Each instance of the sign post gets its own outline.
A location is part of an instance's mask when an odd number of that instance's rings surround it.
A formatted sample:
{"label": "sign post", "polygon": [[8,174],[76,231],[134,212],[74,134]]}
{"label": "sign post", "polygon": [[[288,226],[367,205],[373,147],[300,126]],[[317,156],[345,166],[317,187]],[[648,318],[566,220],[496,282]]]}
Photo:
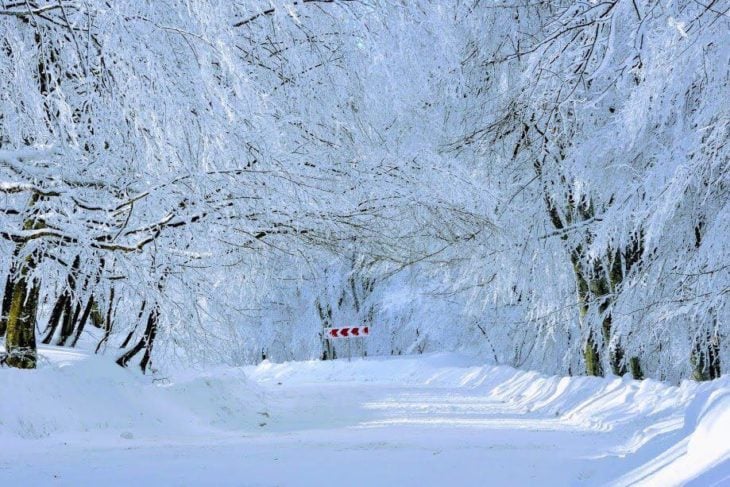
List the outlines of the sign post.
{"label": "sign post", "polygon": [[364,337],[369,335],[369,326],[363,326],[359,327],[350,327],[330,328],[326,328],[324,331],[326,337],[330,339],[335,338],[341,338]]}
{"label": "sign post", "polygon": [[[334,339],[356,338],[369,336],[369,326],[360,326],[356,327],[349,327],[327,328],[324,331],[325,335],[329,340]],[[351,361],[351,340],[347,340],[348,363]]]}

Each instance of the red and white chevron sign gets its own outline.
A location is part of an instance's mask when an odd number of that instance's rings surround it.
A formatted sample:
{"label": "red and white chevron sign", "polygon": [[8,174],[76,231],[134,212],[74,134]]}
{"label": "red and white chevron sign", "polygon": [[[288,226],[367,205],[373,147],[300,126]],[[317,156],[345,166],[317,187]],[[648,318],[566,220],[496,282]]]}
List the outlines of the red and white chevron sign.
{"label": "red and white chevron sign", "polygon": [[325,329],[325,335],[329,338],[342,338],[361,337],[369,335],[369,326],[363,326],[361,327],[351,327],[331,328]]}

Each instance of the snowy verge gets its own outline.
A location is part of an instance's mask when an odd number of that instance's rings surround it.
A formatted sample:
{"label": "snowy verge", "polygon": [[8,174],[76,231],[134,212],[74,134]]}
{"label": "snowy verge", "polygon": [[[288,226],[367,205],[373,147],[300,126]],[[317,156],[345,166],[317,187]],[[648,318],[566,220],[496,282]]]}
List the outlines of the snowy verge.
{"label": "snowy verge", "polygon": [[95,441],[100,443],[167,436],[196,436],[213,432],[254,428],[265,400],[259,387],[246,380],[245,374],[239,369],[228,368],[181,374],[173,381],[166,379],[156,380],[135,371],[121,368],[108,358],[96,356],[61,348],[46,347],[41,350],[42,359],[37,370],[29,371],[6,368],[0,371],[0,446],[11,444],[32,446],[33,440],[62,441],[66,443]]}
{"label": "snowy verge", "polygon": [[655,485],[677,485],[677,484],[702,486],[713,485],[730,485],[730,445],[727,440],[730,429],[730,382],[727,377],[701,388],[685,408],[682,432],[684,437],[674,445],[648,462],[619,479],[615,485],[631,485],[644,483]]}

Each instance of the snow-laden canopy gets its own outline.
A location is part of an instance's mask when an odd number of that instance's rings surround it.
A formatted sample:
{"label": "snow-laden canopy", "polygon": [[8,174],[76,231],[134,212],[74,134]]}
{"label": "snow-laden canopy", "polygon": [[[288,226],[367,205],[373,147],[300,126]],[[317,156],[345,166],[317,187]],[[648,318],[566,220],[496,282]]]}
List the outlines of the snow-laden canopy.
{"label": "snow-laden canopy", "polygon": [[273,1],[4,1],[0,2],[0,256],[5,277],[2,327],[10,364],[32,365],[35,340],[117,353],[120,365],[140,358],[143,370],[149,367],[154,342],[157,366],[174,361],[234,362],[338,355],[342,351],[322,338],[322,328],[342,323],[370,323],[374,334],[361,353],[396,354],[441,349],[476,349],[498,362],[580,374],[630,373],[668,379],[716,377],[728,358],[729,222],[730,108],[730,4],[726,1],[497,2]]}

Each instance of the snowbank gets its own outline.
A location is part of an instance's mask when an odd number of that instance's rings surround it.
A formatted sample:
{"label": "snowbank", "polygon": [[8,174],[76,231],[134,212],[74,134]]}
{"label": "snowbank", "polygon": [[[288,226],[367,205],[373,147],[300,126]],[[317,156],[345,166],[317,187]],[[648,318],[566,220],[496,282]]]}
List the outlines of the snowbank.
{"label": "snowbank", "polygon": [[703,384],[685,408],[682,432],[684,437],[670,448],[658,455],[653,459],[620,479],[616,485],[631,485],[635,483],[645,483],[655,485],[675,485],[679,483],[698,486],[713,485],[730,485],[730,444],[727,439],[730,432],[730,378],[725,377],[710,384]]}
{"label": "snowbank", "polygon": [[343,366],[344,361],[314,361],[274,364],[266,361],[255,367],[247,367],[246,371],[251,379],[261,383],[288,381],[314,383],[371,383],[413,385],[429,385],[435,387],[458,387],[478,391],[493,399],[510,403],[515,409],[534,416],[555,417],[578,424],[590,424],[592,428],[611,429],[632,421],[638,416],[656,419],[664,416],[671,417],[683,422],[677,410],[690,407],[699,392],[710,392],[723,385],[719,382],[708,385],[687,381],[676,387],[652,380],[636,381],[625,378],[568,377],[548,376],[533,371],[524,371],[504,366],[479,365],[476,359],[456,354],[429,354],[431,355],[357,360]]}
{"label": "snowbank", "polygon": [[121,368],[108,358],[96,356],[61,348],[44,348],[41,352],[42,359],[38,370],[28,371],[7,368],[0,371],[0,446],[11,444],[17,446],[27,440],[99,441],[105,443],[136,438],[153,438],[163,436],[198,435],[234,429],[254,428],[260,418],[258,414],[265,403],[261,390],[247,380],[242,370],[231,368],[179,374],[174,381],[143,376],[135,371]]}

